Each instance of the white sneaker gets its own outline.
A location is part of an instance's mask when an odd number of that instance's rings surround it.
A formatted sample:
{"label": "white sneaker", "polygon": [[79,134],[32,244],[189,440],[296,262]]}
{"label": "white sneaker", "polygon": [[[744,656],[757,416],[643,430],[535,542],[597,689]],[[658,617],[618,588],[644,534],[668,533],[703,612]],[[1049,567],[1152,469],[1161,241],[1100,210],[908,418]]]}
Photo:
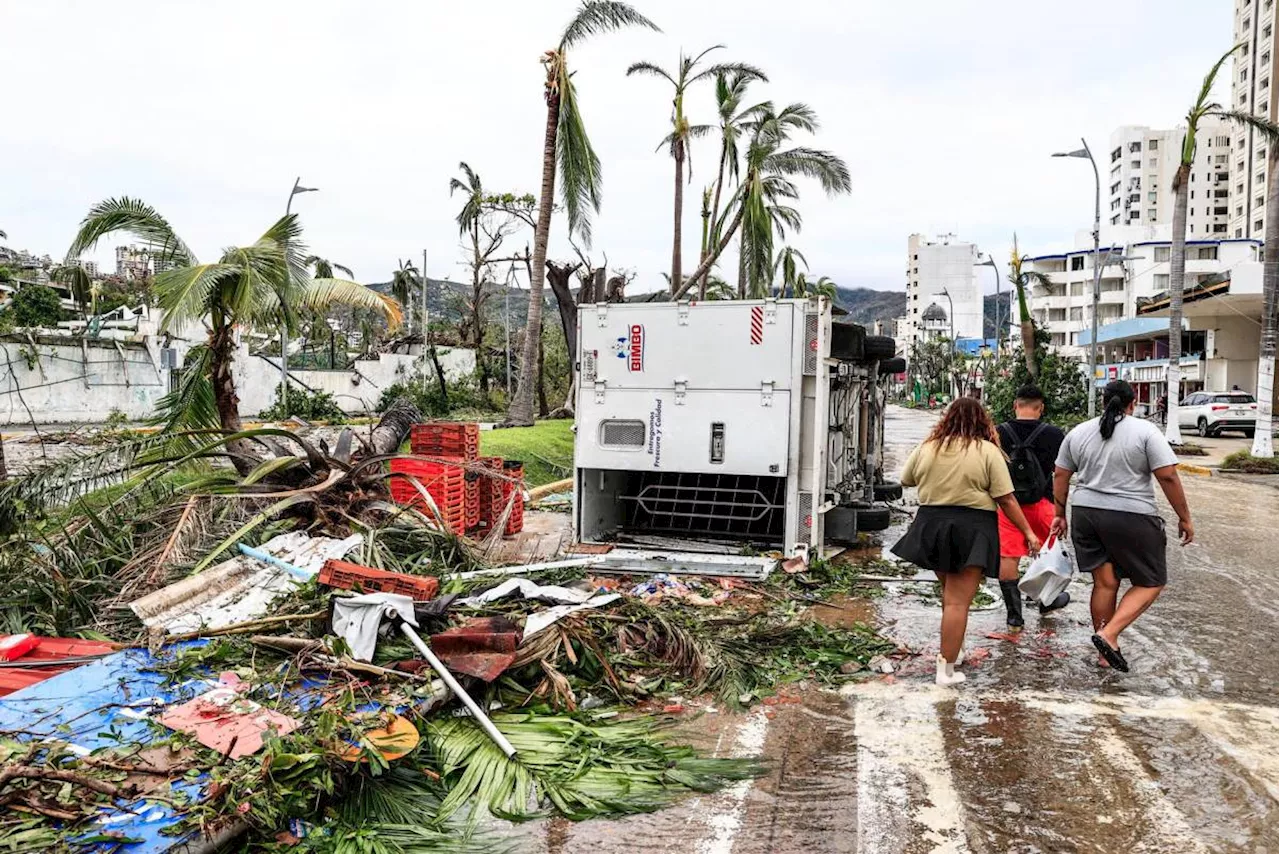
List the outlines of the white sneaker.
{"label": "white sneaker", "polygon": [[966,681],[965,674],[954,671],[955,664],[948,662],[940,653],[936,659],[936,684],[945,687],[957,685]]}
{"label": "white sneaker", "polygon": [[954,666],[957,667],[961,666],[965,660],[965,649],[962,647],[958,654],[957,658],[954,663]]}

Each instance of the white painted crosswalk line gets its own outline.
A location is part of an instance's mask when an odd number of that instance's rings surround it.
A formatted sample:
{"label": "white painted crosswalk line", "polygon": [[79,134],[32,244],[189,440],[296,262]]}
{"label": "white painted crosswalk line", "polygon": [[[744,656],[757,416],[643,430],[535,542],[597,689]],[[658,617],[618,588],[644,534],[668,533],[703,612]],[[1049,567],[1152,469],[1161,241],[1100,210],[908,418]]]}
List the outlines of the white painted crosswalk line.
{"label": "white painted crosswalk line", "polygon": [[[924,838],[933,854],[967,854],[962,808],[954,787],[935,706],[955,693],[918,685],[906,687],[871,682],[854,690],[854,724],[857,753],[858,854],[895,854],[909,849],[908,840]],[[923,797],[911,794],[922,789]]]}
{"label": "white painted crosswalk line", "polygon": [[[737,835],[742,827],[747,798],[754,781],[748,778],[734,783],[712,799],[708,799],[710,836],[700,841],[697,848],[698,854],[728,854],[732,852]],[[763,708],[757,708],[744,717],[738,729],[737,736],[729,755],[735,758],[759,757],[763,752],[768,726],[768,719]]]}
{"label": "white painted crosswalk line", "polygon": [[1141,760],[1110,726],[1101,726],[1094,735],[1094,743],[1102,759],[1128,779],[1134,795],[1141,801],[1140,809],[1147,819],[1141,825],[1148,835],[1128,850],[1134,854],[1164,854],[1169,851],[1184,854],[1208,854],[1209,849],[1196,837],[1185,817],[1164,794],[1157,783],[1149,775]]}

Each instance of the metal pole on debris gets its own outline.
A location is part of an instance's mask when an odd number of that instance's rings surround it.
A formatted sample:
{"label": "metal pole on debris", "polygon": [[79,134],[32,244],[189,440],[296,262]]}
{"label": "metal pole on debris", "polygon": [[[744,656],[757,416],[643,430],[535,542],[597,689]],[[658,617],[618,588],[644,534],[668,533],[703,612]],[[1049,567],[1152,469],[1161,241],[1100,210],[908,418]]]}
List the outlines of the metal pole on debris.
{"label": "metal pole on debris", "polygon": [[403,634],[415,648],[438,674],[447,687],[455,694],[494,742],[509,759],[514,758],[516,750],[471,697],[466,692],[429,647],[407,622],[394,615],[393,618]]}

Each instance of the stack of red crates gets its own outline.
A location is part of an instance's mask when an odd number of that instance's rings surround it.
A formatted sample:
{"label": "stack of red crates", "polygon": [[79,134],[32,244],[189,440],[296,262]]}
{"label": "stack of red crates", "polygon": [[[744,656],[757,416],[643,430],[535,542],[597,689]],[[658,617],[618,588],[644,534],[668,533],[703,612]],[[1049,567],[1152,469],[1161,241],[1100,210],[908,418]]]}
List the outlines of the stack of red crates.
{"label": "stack of red crates", "polygon": [[[413,476],[428,493],[439,511],[443,522],[450,530],[460,534],[466,532],[466,494],[465,469],[456,463],[423,461],[410,458],[397,457],[391,460],[391,472]],[[390,481],[392,498],[398,503],[410,506],[418,506],[430,515],[420,494],[415,486],[405,478],[392,477]]]}
{"label": "stack of red crates", "polygon": [[[501,480],[484,473],[479,477],[479,500],[478,529],[485,534],[492,529],[494,523],[499,517],[504,507],[501,485]],[[503,461],[501,457],[481,457],[478,461],[488,469],[496,474],[502,471]]]}
{"label": "stack of red crates", "polygon": [[503,509],[510,501],[511,507],[504,530],[504,535],[511,536],[523,530],[523,462],[515,460],[503,461],[503,473],[508,479],[501,480],[502,492],[502,501]]}
{"label": "stack of red crates", "polygon": [[433,599],[439,588],[439,579],[427,576],[415,576],[372,568],[336,559],[328,559],[320,571],[318,580],[320,584],[341,589],[353,590],[358,587],[365,592],[378,591],[405,595],[417,601],[425,601]]}
{"label": "stack of red crates", "polygon": [[[393,460],[392,470],[417,475],[438,506],[451,530],[462,534],[474,528],[480,520],[480,479],[468,473],[464,465],[476,461],[479,450],[479,427],[475,422],[430,422],[413,425],[410,432],[410,449],[412,454],[438,458],[443,461],[457,461],[454,465],[407,460]],[[421,503],[421,496],[404,479],[392,479],[392,495],[399,503]],[[427,478],[441,485],[438,490],[427,484]]]}
{"label": "stack of red crates", "polygon": [[455,458],[471,461],[478,459],[479,449],[479,431],[477,423],[454,422],[428,422],[414,425],[411,429],[410,438],[411,453],[425,456]]}

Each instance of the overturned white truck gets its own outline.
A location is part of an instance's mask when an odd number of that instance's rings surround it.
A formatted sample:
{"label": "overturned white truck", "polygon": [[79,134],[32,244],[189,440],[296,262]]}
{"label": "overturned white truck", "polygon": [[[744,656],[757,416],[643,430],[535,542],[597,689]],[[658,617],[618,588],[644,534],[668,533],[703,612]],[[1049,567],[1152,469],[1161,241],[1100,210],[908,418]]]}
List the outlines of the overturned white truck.
{"label": "overturned white truck", "polygon": [[825,546],[850,544],[860,532],[883,530],[889,523],[889,509],[875,502],[901,497],[901,487],[882,478],[884,391],[877,378],[904,370],[891,338],[867,335],[862,326],[833,321],[830,301],[822,298],[594,304],[580,307],[578,328],[579,382],[575,447],[574,526],[578,541],[649,550],[736,554],[777,549],[788,555],[819,555]]}

